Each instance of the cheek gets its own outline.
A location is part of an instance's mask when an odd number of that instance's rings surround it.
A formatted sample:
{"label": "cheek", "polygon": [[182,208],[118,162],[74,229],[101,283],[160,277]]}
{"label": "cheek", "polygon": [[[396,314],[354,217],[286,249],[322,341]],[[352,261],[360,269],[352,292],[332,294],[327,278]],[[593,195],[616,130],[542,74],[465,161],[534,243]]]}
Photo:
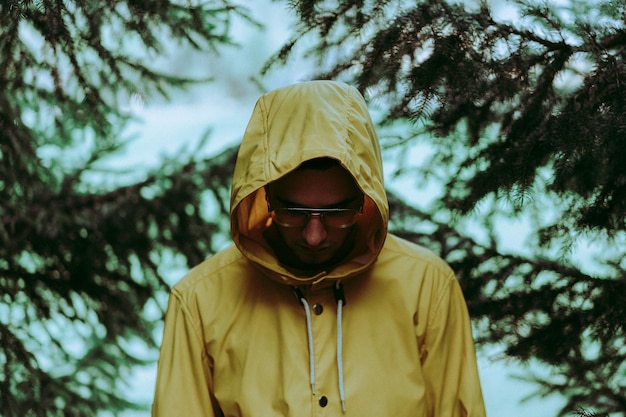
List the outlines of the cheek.
{"label": "cheek", "polygon": [[351,229],[350,228],[344,229],[338,229],[328,228],[327,231],[327,235],[326,240],[329,240],[336,243],[343,243],[347,238],[350,234]]}
{"label": "cheek", "polygon": [[288,242],[296,240],[302,236],[302,229],[300,228],[288,228],[278,227],[278,230],[282,238],[285,242]]}

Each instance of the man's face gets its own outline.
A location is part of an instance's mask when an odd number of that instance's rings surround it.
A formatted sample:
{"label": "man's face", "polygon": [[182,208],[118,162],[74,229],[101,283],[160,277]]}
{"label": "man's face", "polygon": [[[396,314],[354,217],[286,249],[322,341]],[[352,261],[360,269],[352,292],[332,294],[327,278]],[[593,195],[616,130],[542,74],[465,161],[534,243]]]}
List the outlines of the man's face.
{"label": "man's face", "polygon": [[[325,170],[311,169],[296,170],[268,186],[268,200],[272,209],[282,208],[339,209],[358,209],[362,206],[363,196],[351,175],[340,166],[334,166]],[[346,227],[329,227],[319,215],[311,215],[302,226],[288,227],[275,224],[278,234],[277,240],[269,242],[273,247],[282,263],[300,270],[314,274],[341,261],[354,248],[354,226]]]}

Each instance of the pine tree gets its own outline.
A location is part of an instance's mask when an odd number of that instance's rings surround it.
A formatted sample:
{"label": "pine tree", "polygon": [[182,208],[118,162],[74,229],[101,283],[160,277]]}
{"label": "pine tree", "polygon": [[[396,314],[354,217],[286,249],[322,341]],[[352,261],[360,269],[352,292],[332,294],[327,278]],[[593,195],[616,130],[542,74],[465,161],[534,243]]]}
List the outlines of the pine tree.
{"label": "pine tree", "polygon": [[[560,413],[564,416],[589,407],[600,414],[626,415],[626,335],[624,325],[626,314],[626,101],[626,5],[617,1],[588,2],[572,0],[568,6],[550,6],[551,2],[508,2],[517,18],[499,20],[486,3],[431,0],[417,2],[356,0],[336,1],[303,0],[289,2],[300,21],[294,35],[268,63],[266,71],[300,53],[300,45],[319,58],[317,71],[311,78],[341,79],[355,84],[384,113],[381,123],[397,132],[383,140],[385,148],[406,150],[425,143],[435,150],[420,167],[402,161],[398,173],[410,172],[417,184],[431,179],[442,183],[442,196],[426,210],[420,210],[395,195],[391,198],[394,232],[439,251],[456,269],[465,292],[480,344],[503,346],[503,356],[524,362],[536,359],[553,370],[550,377],[529,376],[539,384],[538,396],[558,392],[569,400]],[[523,251],[515,253],[502,249],[502,219],[530,219],[530,234]],[[574,259],[575,248],[587,241],[604,249],[592,268],[581,266],[592,259]],[[468,221],[482,233],[469,233]],[[396,134],[404,122],[404,135]]]}
{"label": "pine tree", "polygon": [[[168,254],[181,255],[188,266],[197,264],[213,251],[213,239],[224,227],[230,167],[233,163],[233,149],[207,162],[183,154],[180,160],[164,161],[161,167],[145,174],[138,182],[125,183],[112,173],[107,181],[93,182],[94,173],[102,175],[100,161],[123,147],[122,129],[131,116],[121,105],[144,95],[169,93],[172,88],[183,88],[196,80],[156,71],[149,63],[161,52],[165,40],[209,52],[229,43],[229,21],[235,16],[248,19],[247,12],[224,1],[199,2],[111,0],[95,2],[84,0],[12,0],[0,3],[0,415],[4,417],[47,416],[94,416],[102,410],[113,415],[122,410],[139,406],[126,401],[123,384],[133,366],[154,358],[137,357],[129,347],[138,341],[149,347],[154,346],[152,327],[162,319],[162,305],[154,299],[168,289],[161,272]],[[221,208],[221,216],[209,220],[202,212],[202,202],[210,198]]]}

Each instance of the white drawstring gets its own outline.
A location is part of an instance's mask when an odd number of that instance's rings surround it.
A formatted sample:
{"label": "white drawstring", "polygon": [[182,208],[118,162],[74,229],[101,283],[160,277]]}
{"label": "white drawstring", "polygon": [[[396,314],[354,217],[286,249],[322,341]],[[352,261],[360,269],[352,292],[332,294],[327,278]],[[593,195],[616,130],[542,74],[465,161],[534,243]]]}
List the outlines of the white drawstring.
{"label": "white drawstring", "polygon": [[[342,352],[343,348],[342,325],[342,312],[345,305],[345,298],[342,285],[338,280],[334,288],[334,293],[337,304],[337,364],[339,392],[343,412],[346,412]],[[309,352],[310,380],[312,394],[315,395],[315,360],[313,338],[312,323],[310,307],[301,290],[297,287],[292,287],[297,298],[304,308],[306,319],[307,333]]]}
{"label": "white drawstring", "polygon": [[311,315],[309,306],[306,300],[303,297],[301,300],[305,309],[305,313],[306,317],[309,349],[309,355],[310,377],[310,381],[312,394],[315,395],[315,360],[313,340],[312,326],[311,319]]}
{"label": "white drawstring", "polygon": [[337,301],[337,358],[338,378],[339,392],[343,412],[346,412],[345,401],[344,381],[343,368],[342,351],[343,347],[342,332],[342,312],[345,301],[345,297],[343,293],[343,289],[340,282],[338,281],[335,288],[335,297]]}
{"label": "white drawstring", "polygon": [[311,314],[309,305],[299,288],[293,286],[293,289],[300,302],[303,306],[305,311],[309,352],[310,379],[311,389],[312,394],[315,395],[315,361],[313,339],[312,325],[311,318]]}

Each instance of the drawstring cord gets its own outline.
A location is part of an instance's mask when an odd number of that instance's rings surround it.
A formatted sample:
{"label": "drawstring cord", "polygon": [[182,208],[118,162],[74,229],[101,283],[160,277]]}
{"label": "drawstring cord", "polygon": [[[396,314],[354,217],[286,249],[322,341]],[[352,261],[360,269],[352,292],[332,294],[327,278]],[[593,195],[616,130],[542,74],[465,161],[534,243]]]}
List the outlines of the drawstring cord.
{"label": "drawstring cord", "polygon": [[293,291],[294,291],[299,301],[304,308],[306,319],[309,354],[310,380],[312,394],[315,395],[315,361],[313,340],[312,325],[311,314],[309,305],[304,296],[299,288],[293,286]]}
{"label": "drawstring cord", "polygon": [[343,348],[342,327],[342,310],[346,303],[342,285],[340,281],[337,281],[334,289],[334,293],[337,304],[337,357],[338,379],[340,398],[343,412],[346,412],[345,399],[343,365],[342,352]]}
{"label": "drawstring cord", "polygon": [[[333,290],[335,299],[337,303],[337,360],[338,382],[340,399],[343,413],[346,411],[345,400],[344,378],[343,371],[343,355],[342,316],[343,308],[346,304],[344,292],[340,281],[337,281]],[[310,381],[312,394],[315,395],[315,361],[311,314],[311,310],[307,301],[302,292],[299,288],[294,286],[292,288],[298,300],[303,307],[305,312],[309,353]]]}

